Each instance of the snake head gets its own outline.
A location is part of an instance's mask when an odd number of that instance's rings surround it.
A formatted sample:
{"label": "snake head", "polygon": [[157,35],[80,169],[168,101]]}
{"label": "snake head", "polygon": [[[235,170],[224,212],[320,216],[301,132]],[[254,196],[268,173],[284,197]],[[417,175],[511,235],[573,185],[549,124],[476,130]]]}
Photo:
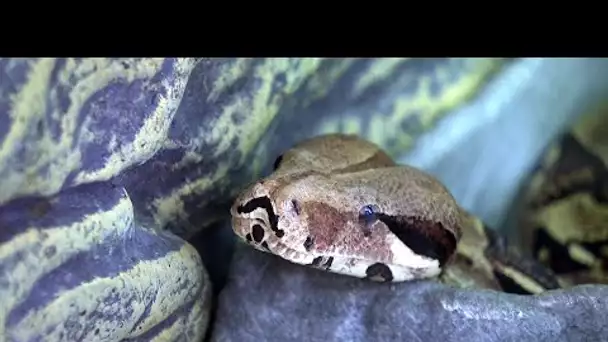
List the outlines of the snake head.
{"label": "snake head", "polygon": [[231,209],[233,230],[240,238],[259,250],[274,254],[293,263],[310,266],[332,272],[379,281],[402,281],[437,276],[454,253],[461,234],[461,210],[447,190],[435,179],[419,170],[404,166],[383,166],[376,168],[351,169],[346,172],[331,173],[312,170],[278,172],[250,186],[239,195]]}

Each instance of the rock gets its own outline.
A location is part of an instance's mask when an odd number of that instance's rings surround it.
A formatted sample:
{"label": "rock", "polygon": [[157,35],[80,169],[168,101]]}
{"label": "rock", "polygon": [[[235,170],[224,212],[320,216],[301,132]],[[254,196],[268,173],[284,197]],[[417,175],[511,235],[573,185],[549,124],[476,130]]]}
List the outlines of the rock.
{"label": "rock", "polygon": [[56,196],[15,200],[0,208],[0,333],[11,341],[32,341],[41,339],[57,341],[94,340],[119,340],[129,338],[144,341],[160,336],[185,337],[200,339],[204,336],[208,322],[211,302],[211,285],[199,255],[191,245],[169,233],[158,232],[135,219],[132,204],[124,188],[114,187],[106,183],[92,183],[67,190]]}
{"label": "rock", "polygon": [[56,341],[133,339],[147,341],[154,337],[202,339],[209,321],[211,298],[211,285],[198,253],[190,244],[168,232],[159,232],[153,217],[137,214],[151,204],[135,201],[126,187],[113,181],[117,175],[146,161],[162,148],[194,63],[194,59],[47,59],[0,59],[0,206],[0,336],[10,341],[52,340]]}
{"label": "rock", "polygon": [[534,296],[521,296],[486,290],[466,290],[449,287],[432,280],[417,281],[395,284],[382,284],[335,274],[293,264],[275,256],[254,250],[239,243],[227,284],[220,295],[217,317],[211,338],[212,342],[235,341],[373,341],[533,341],[601,341],[608,335],[608,327],[605,323],[605,313],[608,309],[608,286],[590,285],[576,287],[566,291],[557,290]]}

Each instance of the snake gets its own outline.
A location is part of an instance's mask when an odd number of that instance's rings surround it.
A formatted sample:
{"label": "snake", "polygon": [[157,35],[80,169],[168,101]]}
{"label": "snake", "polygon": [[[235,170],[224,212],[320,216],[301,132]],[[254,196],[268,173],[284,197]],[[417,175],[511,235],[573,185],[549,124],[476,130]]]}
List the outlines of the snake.
{"label": "snake", "polygon": [[519,234],[524,242],[523,249],[555,272],[563,287],[568,287],[580,284],[608,284],[608,204],[608,110],[601,106],[583,115],[573,126],[548,147],[538,166],[533,172],[523,197],[525,205],[518,221]]}
{"label": "snake", "polygon": [[554,272],[537,261],[524,255],[503,236],[461,207],[446,187],[435,177],[415,167],[398,164],[377,145],[354,134],[328,133],[300,141],[276,158],[271,174],[250,184],[239,193],[231,207],[232,228],[238,240],[262,252],[268,253],[298,265],[313,268],[338,275],[366,279],[371,281],[396,283],[424,279],[436,279],[447,284],[467,288],[484,288],[519,294],[535,294],[561,286]]}

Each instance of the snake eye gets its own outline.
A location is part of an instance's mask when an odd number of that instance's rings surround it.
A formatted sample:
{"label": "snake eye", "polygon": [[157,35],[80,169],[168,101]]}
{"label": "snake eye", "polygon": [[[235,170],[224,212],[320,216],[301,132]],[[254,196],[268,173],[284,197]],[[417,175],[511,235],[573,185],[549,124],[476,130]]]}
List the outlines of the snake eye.
{"label": "snake eye", "polygon": [[371,220],[371,221],[375,220],[377,212],[377,208],[373,205],[365,205],[360,209],[359,214],[359,218],[367,221]]}
{"label": "snake eye", "polygon": [[360,211],[360,215],[364,217],[372,217],[370,216],[374,215],[374,209],[371,205],[367,205],[363,207],[362,207]]}
{"label": "snake eye", "polygon": [[378,207],[374,205],[364,205],[359,211],[359,220],[363,227],[363,233],[365,237],[369,237],[371,234],[371,227],[378,217],[379,211]]}

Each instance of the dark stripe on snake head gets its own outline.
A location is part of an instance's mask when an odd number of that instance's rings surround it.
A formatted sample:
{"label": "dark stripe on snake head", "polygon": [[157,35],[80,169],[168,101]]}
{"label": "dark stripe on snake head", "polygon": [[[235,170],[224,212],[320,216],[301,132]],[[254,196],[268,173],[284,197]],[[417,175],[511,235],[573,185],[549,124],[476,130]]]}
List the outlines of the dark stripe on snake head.
{"label": "dark stripe on snake head", "polygon": [[371,265],[366,269],[366,275],[370,280],[379,281],[393,281],[393,276],[392,272],[389,267],[385,264],[381,263],[375,263]]}
{"label": "dark stripe on snake head", "polygon": [[392,216],[384,214],[379,214],[378,219],[386,225],[392,233],[396,235],[403,243],[415,253],[421,255],[438,260],[442,267],[455,251],[457,243],[456,237],[451,232],[444,228],[441,223],[422,219],[417,217],[401,216]]}
{"label": "dark stripe on snake head", "polygon": [[270,227],[278,238],[282,238],[284,235],[284,231],[278,228],[278,216],[274,212],[271,201],[268,197],[264,196],[265,197],[260,197],[254,198],[243,205],[237,206],[237,212],[242,214],[243,213],[249,213],[253,212],[256,208],[263,208],[267,213],[270,225]]}
{"label": "dark stripe on snake head", "polygon": [[273,170],[275,170],[276,171],[279,167],[280,166],[283,159],[283,155],[279,155],[275,160],[273,164]]}

